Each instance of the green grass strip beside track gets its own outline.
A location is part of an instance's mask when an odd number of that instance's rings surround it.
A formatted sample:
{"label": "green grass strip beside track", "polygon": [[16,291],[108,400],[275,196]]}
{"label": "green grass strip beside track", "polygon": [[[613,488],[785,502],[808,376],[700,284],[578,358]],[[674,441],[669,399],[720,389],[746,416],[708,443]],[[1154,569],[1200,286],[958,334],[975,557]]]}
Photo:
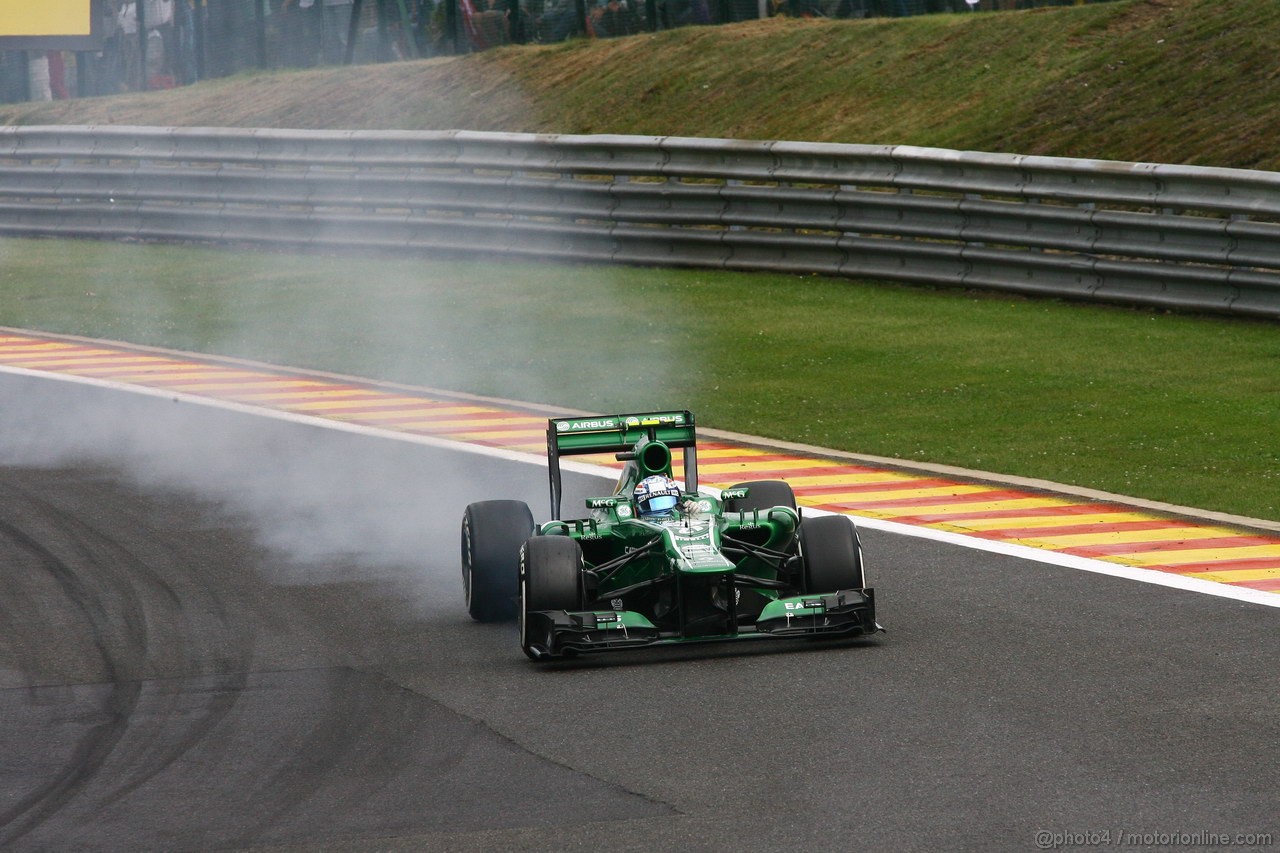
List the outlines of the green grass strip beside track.
{"label": "green grass strip beside track", "polygon": [[1280,521],[1280,326],[1272,323],[809,277],[605,267],[427,262],[419,259],[313,256],[179,247],[0,239],[0,324],[241,357],[595,411],[688,406],[706,426],[858,452],[1033,477],[1160,501]]}

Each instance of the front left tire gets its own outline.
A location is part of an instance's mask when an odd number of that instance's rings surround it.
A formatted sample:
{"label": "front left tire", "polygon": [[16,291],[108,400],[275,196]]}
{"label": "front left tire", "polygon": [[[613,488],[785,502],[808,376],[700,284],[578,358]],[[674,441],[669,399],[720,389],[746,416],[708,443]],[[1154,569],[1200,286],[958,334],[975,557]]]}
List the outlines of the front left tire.
{"label": "front left tire", "polygon": [[799,532],[799,544],[803,568],[804,594],[828,593],[851,589],[862,590],[866,585],[859,537],[853,523],[846,515],[808,517],[802,522]]}

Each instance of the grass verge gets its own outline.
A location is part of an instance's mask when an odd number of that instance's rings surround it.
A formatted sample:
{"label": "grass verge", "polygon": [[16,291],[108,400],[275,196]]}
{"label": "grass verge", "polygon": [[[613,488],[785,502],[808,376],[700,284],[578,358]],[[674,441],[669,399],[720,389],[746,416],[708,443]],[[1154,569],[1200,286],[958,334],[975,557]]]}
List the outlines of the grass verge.
{"label": "grass verge", "polygon": [[606,267],[454,263],[402,259],[294,255],[167,246],[0,239],[0,324],[208,352],[604,412],[651,407],[689,407],[707,426],[853,451],[1038,478],[1208,509],[1280,521],[1280,338],[1274,324],[892,285],[857,285],[825,278]]}
{"label": "grass verge", "polygon": [[504,48],[471,55],[368,66],[243,74],[166,92],[0,107],[0,124],[119,124],[326,128],[464,129],[574,133],[617,133],[914,145],[1105,159],[1280,169],[1280,83],[1272,47],[1280,38],[1280,4],[1243,0],[1120,0],[1116,2],[1009,12],[838,21],[776,18],[721,27],[693,27],[611,40]]}

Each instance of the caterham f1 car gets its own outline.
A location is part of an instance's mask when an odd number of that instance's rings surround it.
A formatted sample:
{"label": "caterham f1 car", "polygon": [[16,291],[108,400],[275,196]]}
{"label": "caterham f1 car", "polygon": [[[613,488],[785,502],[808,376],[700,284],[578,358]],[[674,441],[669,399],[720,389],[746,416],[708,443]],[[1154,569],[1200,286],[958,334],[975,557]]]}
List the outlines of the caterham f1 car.
{"label": "caterham f1 car", "polygon": [[[663,644],[772,638],[861,636],[877,632],[874,591],[865,585],[859,534],[846,516],[802,516],[790,486],[779,479],[740,483],[714,496],[698,491],[695,417],[686,410],[549,420],[547,432],[552,520],[536,526],[528,504],[513,499],[470,503],[463,515],[461,539],[463,581],[468,611],[478,621],[518,620],[520,648],[534,660]],[[609,453],[625,463],[613,494],[586,499],[586,518],[561,519],[562,456]],[[683,454],[684,486],[673,479],[674,452]]]}

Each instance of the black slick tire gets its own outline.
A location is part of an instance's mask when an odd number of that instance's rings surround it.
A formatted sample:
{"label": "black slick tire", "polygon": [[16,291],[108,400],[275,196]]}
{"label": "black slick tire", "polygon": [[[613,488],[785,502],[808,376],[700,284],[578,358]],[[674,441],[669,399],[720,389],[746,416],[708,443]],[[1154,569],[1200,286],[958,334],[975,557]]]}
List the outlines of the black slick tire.
{"label": "black slick tire", "polygon": [[582,609],[582,576],[583,558],[581,548],[575,540],[565,536],[537,536],[527,540],[521,549],[519,571],[519,628],[521,648],[529,658],[537,660],[545,657],[550,647],[550,637],[534,636],[528,614],[539,611],[574,611]]}
{"label": "black slick tire", "polygon": [[749,492],[746,498],[727,501],[725,505],[725,512],[739,512],[768,509],[778,506],[782,506],[795,510],[797,506],[793,490],[789,483],[779,480],[763,480],[736,484],[732,488],[748,488]]}
{"label": "black slick tire", "polygon": [[852,521],[846,516],[807,517],[800,526],[799,536],[804,575],[804,593],[809,594],[828,593],[840,590],[865,589],[865,582],[859,537]]}
{"label": "black slick tire", "polygon": [[466,607],[472,618],[482,622],[508,621],[516,618],[520,551],[522,545],[533,533],[534,521],[528,505],[517,500],[494,500],[469,504],[464,513],[461,535],[462,569]]}

